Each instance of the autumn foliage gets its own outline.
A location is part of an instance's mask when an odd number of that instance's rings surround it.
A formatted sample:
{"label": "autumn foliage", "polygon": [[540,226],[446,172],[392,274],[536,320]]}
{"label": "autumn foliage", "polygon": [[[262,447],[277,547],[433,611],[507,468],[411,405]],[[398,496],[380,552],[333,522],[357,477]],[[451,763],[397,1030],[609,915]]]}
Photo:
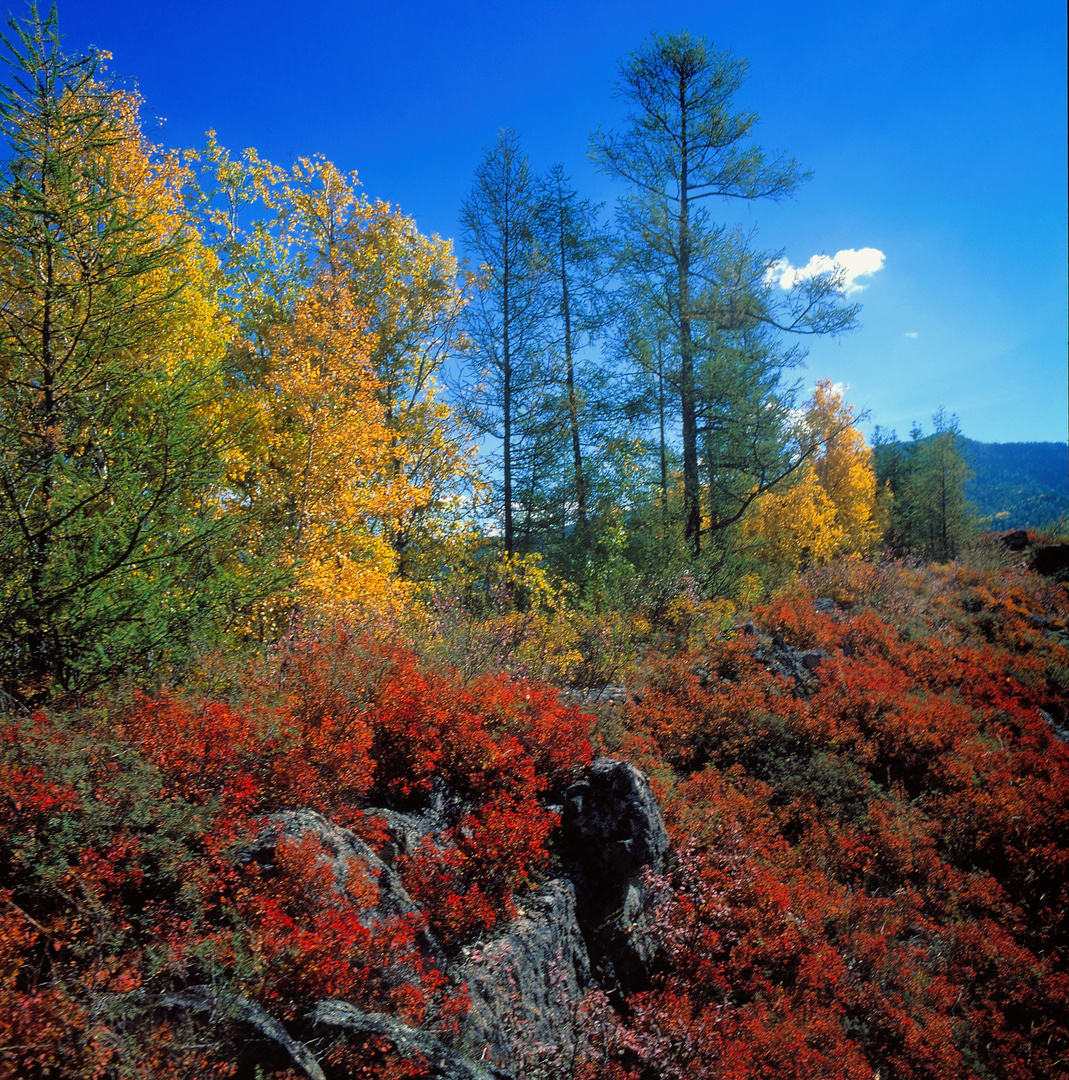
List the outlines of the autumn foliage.
{"label": "autumn foliage", "polygon": [[[1039,1080],[1056,1074],[1068,1048],[1069,754],[1055,728],[1065,722],[1066,591],[1006,564],[923,570],[847,561],[815,569],[807,582],[838,599],[835,612],[816,610],[802,587],[754,612],[755,633],[711,629],[699,650],[652,658],[618,746],[649,770],[665,810],[674,849],[667,872],[652,880],[659,955],[650,987],[627,1001],[625,1017],[601,1014],[570,1069],[587,1078],[823,1076]],[[557,816],[546,804],[591,755],[590,719],[560,704],[556,690],[500,675],[459,675],[341,626],[290,636],[224,700],[155,695],[74,711],[5,715],[0,763],[0,1024],[0,1076],[222,1076],[271,1062],[239,1046],[239,1025],[168,1007],[177,995],[211,984],[292,1024],[320,999],[337,998],[446,1033],[464,1017],[465,998],[419,946],[428,930],[448,953],[502,925],[547,868]],[[339,886],[315,839],[280,840],[268,865],[250,856],[274,812],[313,809],[385,851],[384,811],[418,812],[444,796],[457,808],[448,826],[393,862],[421,915],[377,915],[375,876],[354,862]],[[384,1044],[337,1047],[323,1060],[342,1075],[423,1075]],[[769,671],[768,640],[824,655],[803,680]]]}
{"label": "autumn foliage", "polygon": [[[71,714],[6,715],[0,761],[0,1019],[0,1077],[36,1076],[231,1075],[234,1049],[219,1034],[189,1038],[194,1022],[167,1008],[168,996],[206,984],[265,1007],[280,1021],[293,1020],[318,1000],[338,998],[418,1024],[450,1026],[465,1000],[416,946],[417,936],[429,928],[448,949],[511,913],[513,898],[547,860],[546,839],[558,820],[538,799],[547,786],[590,757],[587,719],[559,704],[553,691],[489,678],[467,689],[444,673],[422,670],[410,654],[338,633],[288,642],[243,707],[163,695]],[[465,811],[452,832],[403,861],[401,874],[426,916],[371,916],[378,889],[365,868],[353,863],[339,891],[314,837],[278,843],[268,869],[247,856],[274,811],[313,808],[378,844],[385,835],[373,809],[417,807],[437,783],[463,796]]]}
{"label": "autumn foliage", "polygon": [[[953,423],[908,451],[883,443],[884,493],[850,405],[823,379],[800,417],[765,388],[724,445],[723,476],[710,466],[704,519],[695,409],[682,380],[690,470],[673,480],[663,451],[658,507],[641,496],[641,440],[594,439],[612,462],[584,474],[570,358],[566,380],[579,528],[531,486],[522,556],[473,533],[479,490],[471,434],[438,385],[445,364],[470,348],[460,318],[472,287],[446,239],[422,236],[397,208],[362,197],[356,177],[315,156],[280,169],[251,150],[166,154],[141,135],[137,96],[105,82],[100,56],[64,60],[55,18],[32,11],[7,46],[22,89],[0,93],[0,309],[0,1080],[174,1078],[401,1080],[442,1075],[435,1063],[377,1033],[315,1039],[310,1062],[288,1048],[320,1002],[341,1002],[459,1049],[471,1000],[456,972],[519,915],[523,898],[576,860],[557,832],[567,788],[597,752],[628,758],[646,771],[667,819],[671,855],[645,882],[649,905],[626,930],[648,938],[630,996],[600,968],[572,1009],[570,1042],[543,1050],[512,1030],[523,1080],[1044,1080],[1069,1073],[1069,591],[992,546],[934,568],[877,559],[873,545],[888,524],[894,548],[949,557],[961,550],[969,521],[944,497],[940,521],[918,511],[961,478]],[[296,816],[348,834],[344,859],[314,830],[285,831]],[[568,697],[627,681],[587,716]],[[765,384],[760,343],[740,371]],[[750,465],[729,464],[744,440],[754,441]],[[711,454],[720,421],[701,419]]]}
{"label": "autumn foliage", "polygon": [[1049,628],[1066,626],[1066,595],[1019,571],[933,571],[939,592],[904,612],[899,627],[864,603],[866,587],[877,584],[887,600],[907,595],[895,569],[858,573],[853,612],[818,613],[803,594],[783,598],[756,613],[760,625],[794,646],[827,654],[805,686],[767,672],[743,637],[726,638],[703,655],[680,656],[655,664],[649,690],[630,716],[646,760],[667,759],[674,778],[665,793],[678,860],[661,884],[666,971],[656,987],[632,1003],[641,1058],[667,1076],[988,1077],[1037,1078],[1057,1075],[1068,1051],[1069,979],[1065,970],[1069,903],[1069,752],[1051,725],[1064,722],[1067,647]]}

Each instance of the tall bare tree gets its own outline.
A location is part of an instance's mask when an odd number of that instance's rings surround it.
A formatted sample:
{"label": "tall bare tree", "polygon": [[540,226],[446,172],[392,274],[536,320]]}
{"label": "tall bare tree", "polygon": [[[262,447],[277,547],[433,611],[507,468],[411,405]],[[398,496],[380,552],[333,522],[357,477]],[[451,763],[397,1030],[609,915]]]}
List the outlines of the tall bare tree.
{"label": "tall bare tree", "polygon": [[500,447],[500,502],[505,550],[510,556],[516,549],[514,515],[516,468],[523,449],[524,422],[532,407],[537,381],[535,360],[543,327],[545,261],[539,242],[542,225],[540,200],[536,179],[513,131],[501,130],[476,170],[476,184],[461,208],[464,245],[481,263],[481,285],[469,309],[468,330],[473,346],[471,380],[466,397],[469,416],[483,435],[494,439]]}

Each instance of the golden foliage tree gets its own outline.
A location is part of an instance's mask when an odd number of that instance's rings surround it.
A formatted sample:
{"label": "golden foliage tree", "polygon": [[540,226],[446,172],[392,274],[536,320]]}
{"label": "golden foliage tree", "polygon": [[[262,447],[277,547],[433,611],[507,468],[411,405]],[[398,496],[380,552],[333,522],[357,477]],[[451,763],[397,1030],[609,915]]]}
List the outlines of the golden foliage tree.
{"label": "golden foliage tree", "polygon": [[784,491],[764,493],[755,501],[742,529],[755,551],[768,585],[781,584],[800,569],[823,562],[837,554],[864,554],[870,552],[881,535],[876,521],[877,489],[871,450],[854,424],[854,410],[826,378],[819,381],[799,423],[797,438],[800,452],[812,455],[798,472],[794,484]]}
{"label": "golden foliage tree", "polygon": [[864,554],[870,552],[879,540],[880,532],[876,519],[877,507],[877,485],[871,450],[855,423],[854,408],[844,401],[841,392],[835,390],[829,378],[818,381],[806,411],[804,423],[810,438],[819,447],[814,458],[814,469],[817,481],[834,506],[835,523],[840,532],[837,552]]}
{"label": "golden foliage tree", "polygon": [[279,169],[249,150],[235,160],[213,141],[199,157],[211,186],[202,192],[200,212],[213,232],[238,333],[230,348],[230,389],[246,415],[246,452],[234,471],[234,485],[261,510],[261,530],[281,536],[285,561],[297,576],[294,597],[278,597],[264,632],[276,631],[290,602],[332,612],[398,603],[407,593],[421,561],[438,564],[438,550],[458,517],[459,492],[474,467],[471,442],[439,395],[435,375],[457,339],[455,321],[465,301],[449,242],[420,235],[413,222],[385,203],[363,200],[355,175],[346,176],[323,158],[302,158],[289,170]]}
{"label": "golden foliage tree", "polygon": [[815,467],[807,466],[793,485],[784,492],[767,492],[760,496],[743,522],[744,536],[753,544],[767,584],[780,585],[806,566],[825,561],[836,552],[842,541],[842,530],[836,520],[836,506],[821,485]]}
{"label": "golden foliage tree", "polygon": [[341,611],[356,605],[382,602],[396,594],[390,583],[394,560],[388,539],[374,523],[403,511],[414,496],[403,476],[393,475],[392,460],[405,449],[393,447],[377,395],[379,384],[371,371],[365,313],[354,308],[343,281],[326,276],[312,283],[295,305],[290,321],[275,328],[267,337],[273,385],[258,394],[264,453],[257,495],[266,519],[282,533],[283,561],[296,569],[298,601],[321,611]]}
{"label": "golden foliage tree", "polygon": [[419,578],[434,570],[441,561],[443,545],[460,521],[460,489],[473,482],[474,444],[472,435],[441,397],[439,375],[447,355],[465,345],[457,324],[467,299],[450,241],[421,235],[413,221],[385,202],[357,199],[355,175],[344,179],[330,163],[315,160],[301,163],[296,182],[286,183],[286,196],[334,272],[344,272],[348,301],[365,312],[370,366],[378,382],[377,396],[391,446],[390,480],[394,487],[406,483],[409,497],[378,518],[395,551],[397,573],[403,578]]}

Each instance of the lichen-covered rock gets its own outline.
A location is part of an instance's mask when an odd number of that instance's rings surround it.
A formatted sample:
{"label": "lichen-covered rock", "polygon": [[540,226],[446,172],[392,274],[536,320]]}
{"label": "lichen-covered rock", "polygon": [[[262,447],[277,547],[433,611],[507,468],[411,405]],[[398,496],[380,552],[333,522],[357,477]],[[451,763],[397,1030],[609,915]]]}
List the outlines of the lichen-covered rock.
{"label": "lichen-covered rock", "polygon": [[797,689],[801,691],[812,689],[815,673],[823,661],[829,658],[830,654],[823,650],[802,650],[794,648],[786,643],[782,635],[774,634],[770,642],[757,645],[754,650],[754,658],[765,664],[770,673],[794,679]]}
{"label": "lichen-covered rock", "polygon": [[497,935],[467,948],[451,973],[458,982],[467,983],[471,1004],[458,1046],[473,1058],[486,1058],[521,1073],[537,1060],[543,1067],[556,1061],[572,1060],[582,1033],[577,1022],[580,1000],[589,983],[591,974],[586,946],[577,921],[574,886],[569,880],[557,879],[545,883],[540,889],[517,900],[518,913]]}
{"label": "lichen-covered rock", "polygon": [[371,846],[353,833],[309,809],[298,809],[272,814],[255,842],[241,856],[242,863],[256,862],[264,869],[271,869],[277,846],[281,840],[299,841],[309,837],[314,838],[322,849],[321,859],[330,869],[337,893],[342,896],[354,864],[368,872],[378,882],[378,898],[374,911],[384,915],[414,915],[418,909],[405,890],[397,873],[380,859]]}
{"label": "lichen-covered rock", "polygon": [[[265,827],[256,840],[241,856],[242,863],[256,862],[264,869],[271,869],[276,847],[282,839],[297,841],[312,836],[322,848],[321,859],[330,869],[338,897],[344,896],[347,879],[356,866],[377,884],[377,897],[360,920],[366,925],[397,917],[411,917],[417,925],[422,922],[420,910],[406,891],[396,870],[381,859],[371,846],[352,832],[307,809],[280,812],[270,816]],[[441,951],[431,932],[424,929],[417,934],[416,944],[422,954],[432,959],[435,965],[441,969],[445,963]]]}
{"label": "lichen-covered rock", "polygon": [[424,1071],[419,1075],[438,1080],[512,1080],[511,1074],[488,1063],[472,1059],[450,1048],[432,1033],[413,1028],[394,1017],[376,1013],[368,1013],[347,1002],[341,1001],[321,1001],[306,1019],[315,1034],[320,1037],[331,1031],[385,1037],[403,1056],[419,1058]]}
{"label": "lichen-covered rock", "polygon": [[567,876],[575,883],[578,920],[586,941],[594,975],[605,990],[614,995],[631,993],[646,987],[656,950],[648,922],[649,892],[643,880],[645,870],[661,871],[670,844],[662,815],[646,776],[630,762],[602,757],[587,767],[565,792],[557,848]]}

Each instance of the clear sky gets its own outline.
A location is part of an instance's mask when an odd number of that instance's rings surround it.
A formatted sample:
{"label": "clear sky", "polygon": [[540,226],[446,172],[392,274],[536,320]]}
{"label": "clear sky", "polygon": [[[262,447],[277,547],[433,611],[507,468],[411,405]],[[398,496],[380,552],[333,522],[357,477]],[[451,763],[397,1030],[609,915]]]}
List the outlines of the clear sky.
{"label": "clear sky", "polygon": [[758,0],[572,0],[561,2],[490,0],[367,3],[363,0],[59,0],[60,24],[69,52],[96,46],[113,52],[112,72],[135,77],[146,100],[146,130],[169,146],[200,146],[209,127],[233,150],[251,146],[279,164],[316,151],[361,176],[367,195],[397,203],[426,231],[455,237],[459,207],[484,147],[502,126],[515,129],[537,170],[561,162],[583,194],[610,204],[617,193],[586,157],[590,132],[619,124],[623,107],[611,94],[619,63],[651,33],[689,30],[748,60],[750,76],[736,104],[759,113],[758,139],[767,149],[786,151],[814,174],[795,199],[779,206],[722,207],[723,220],[757,226],[762,244],[799,268],[817,254],[873,248],[885,255],[880,270],[858,279],[862,328],[837,340],[813,342],[805,380],[828,377],[849,387],[847,398],[904,436],[915,419],[926,427],[940,405],[958,415],[964,435],[984,441],[1067,440],[1066,17],[1062,1],[905,0],[892,4]]}

